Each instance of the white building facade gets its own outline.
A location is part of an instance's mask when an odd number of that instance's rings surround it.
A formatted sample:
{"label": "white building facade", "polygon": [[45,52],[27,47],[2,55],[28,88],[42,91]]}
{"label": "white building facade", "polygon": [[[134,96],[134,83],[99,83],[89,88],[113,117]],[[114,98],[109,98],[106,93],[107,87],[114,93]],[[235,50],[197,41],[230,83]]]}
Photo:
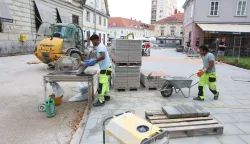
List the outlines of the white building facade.
{"label": "white building facade", "polygon": [[[36,33],[39,27],[43,23],[73,23],[80,26],[85,32],[85,39],[87,39],[88,35],[92,35],[96,28],[96,33],[101,36],[101,40],[106,44],[107,38],[107,20],[109,16],[109,12],[107,8],[107,0],[0,0],[0,56],[5,56],[20,53],[30,53],[34,51],[35,47],[35,43]],[[26,36],[27,41],[21,42],[20,37],[21,33]],[[97,22],[95,26],[94,20],[95,14]]]}
{"label": "white building facade", "polygon": [[175,14],[166,18],[160,20],[155,23],[155,34],[157,42],[160,46],[165,47],[174,47],[180,45],[181,45],[183,37],[183,27],[184,13],[181,13],[179,12]]}
{"label": "white building facade", "polygon": [[143,23],[140,21],[138,21],[130,19],[123,18],[117,17],[109,18],[108,27],[108,32],[109,38],[120,38],[125,36],[129,34],[130,33],[134,33],[135,40],[136,38],[149,37],[154,37],[154,26],[152,25],[147,24]]}
{"label": "white building facade", "polygon": [[177,7],[177,0],[152,0],[151,11],[151,24],[154,24],[155,22],[167,17],[173,15],[175,10]]}

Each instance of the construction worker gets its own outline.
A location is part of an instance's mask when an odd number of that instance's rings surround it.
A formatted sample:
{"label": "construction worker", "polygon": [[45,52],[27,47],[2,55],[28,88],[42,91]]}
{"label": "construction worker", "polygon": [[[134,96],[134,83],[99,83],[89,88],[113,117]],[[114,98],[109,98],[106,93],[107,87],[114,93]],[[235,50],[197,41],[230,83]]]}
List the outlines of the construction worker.
{"label": "construction worker", "polygon": [[200,53],[202,57],[203,65],[203,69],[198,72],[197,74],[200,78],[198,89],[199,90],[198,95],[198,97],[193,98],[193,100],[204,101],[205,98],[204,93],[206,86],[207,85],[208,85],[210,90],[214,95],[214,100],[217,100],[219,96],[219,93],[216,88],[216,77],[215,60],[215,56],[211,53],[209,51],[208,47],[203,45],[199,47]]}
{"label": "construction worker", "polygon": [[109,90],[109,76],[110,76],[112,71],[110,57],[109,59],[109,54],[105,45],[100,42],[99,37],[98,35],[94,34],[90,37],[90,39],[92,42],[93,46],[97,47],[97,59],[93,59],[86,61],[85,65],[86,67],[89,66],[96,64],[94,63],[99,63],[100,69],[100,74],[98,92],[98,98],[97,102],[96,102],[92,105],[96,107],[99,106],[103,106],[105,103],[105,101],[109,101],[110,100],[110,96],[108,96]]}

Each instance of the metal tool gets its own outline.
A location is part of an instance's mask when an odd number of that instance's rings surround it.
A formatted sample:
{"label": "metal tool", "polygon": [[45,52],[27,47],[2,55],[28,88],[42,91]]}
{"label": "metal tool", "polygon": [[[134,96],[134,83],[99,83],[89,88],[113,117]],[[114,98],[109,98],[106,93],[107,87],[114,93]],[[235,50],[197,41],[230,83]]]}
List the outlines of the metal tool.
{"label": "metal tool", "polygon": [[[192,74],[189,78],[183,77],[171,77],[169,76],[161,77],[166,80],[166,81],[160,90],[161,93],[163,97],[170,97],[172,95],[173,91],[174,89],[176,93],[181,92],[184,97],[187,98],[190,96],[190,89],[197,84],[199,83],[197,82],[196,82],[193,84],[192,85],[193,81],[191,78],[193,76],[197,74]],[[189,95],[187,96],[183,93],[182,88],[189,88]]]}

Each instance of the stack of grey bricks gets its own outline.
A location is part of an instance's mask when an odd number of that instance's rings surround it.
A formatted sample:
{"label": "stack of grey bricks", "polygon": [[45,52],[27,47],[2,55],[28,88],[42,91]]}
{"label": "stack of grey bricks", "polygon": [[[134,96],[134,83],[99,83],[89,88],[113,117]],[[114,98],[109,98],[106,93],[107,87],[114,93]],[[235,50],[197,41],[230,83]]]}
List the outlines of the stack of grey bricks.
{"label": "stack of grey bricks", "polygon": [[113,81],[113,85],[115,89],[136,89],[140,87],[140,71],[142,59],[141,52],[141,41],[139,40],[113,40],[111,46],[111,56],[113,63],[113,73],[112,77]]}
{"label": "stack of grey bricks", "polygon": [[150,71],[146,70],[142,70],[141,73],[140,79],[142,84],[147,88],[149,89],[152,88],[161,88],[166,81],[164,78],[161,77],[168,75],[162,72]]}

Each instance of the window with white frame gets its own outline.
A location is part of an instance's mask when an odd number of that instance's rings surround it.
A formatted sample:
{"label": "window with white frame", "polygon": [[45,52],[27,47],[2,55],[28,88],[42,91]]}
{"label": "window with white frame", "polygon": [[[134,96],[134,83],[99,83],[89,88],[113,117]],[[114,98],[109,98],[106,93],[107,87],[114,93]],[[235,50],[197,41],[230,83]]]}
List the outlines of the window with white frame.
{"label": "window with white frame", "polygon": [[87,10],[86,19],[89,23],[90,21],[90,12],[88,11]]}
{"label": "window with white frame", "polygon": [[100,15],[99,17],[99,25],[103,24],[102,23],[102,19]]}
{"label": "window with white frame", "polygon": [[246,15],[246,11],[247,1],[245,0],[239,0],[237,6],[237,10],[236,15],[239,16],[245,16]]}
{"label": "window with white frame", "polygon": [[175,29],[171,29],[171,36],[175,36]]}
{"label": "window with white frame", "polygon": [[104,18],[104,26],[106,26],[106,18]]}
{"label": "window with white frame", "polygon": [[210,11],[209,15],[212,16],[218,16],[219,14],[219,1],[211,1],[210,7]]}
{"label": "window with white frame", "polygon": [[164,36],[164,30],[161,30],[161,36]]}
{"label": "window with white frame", "polygon": [[191,9],[191,18],[193,18],[194,6],[194,4],[192,4]]}

